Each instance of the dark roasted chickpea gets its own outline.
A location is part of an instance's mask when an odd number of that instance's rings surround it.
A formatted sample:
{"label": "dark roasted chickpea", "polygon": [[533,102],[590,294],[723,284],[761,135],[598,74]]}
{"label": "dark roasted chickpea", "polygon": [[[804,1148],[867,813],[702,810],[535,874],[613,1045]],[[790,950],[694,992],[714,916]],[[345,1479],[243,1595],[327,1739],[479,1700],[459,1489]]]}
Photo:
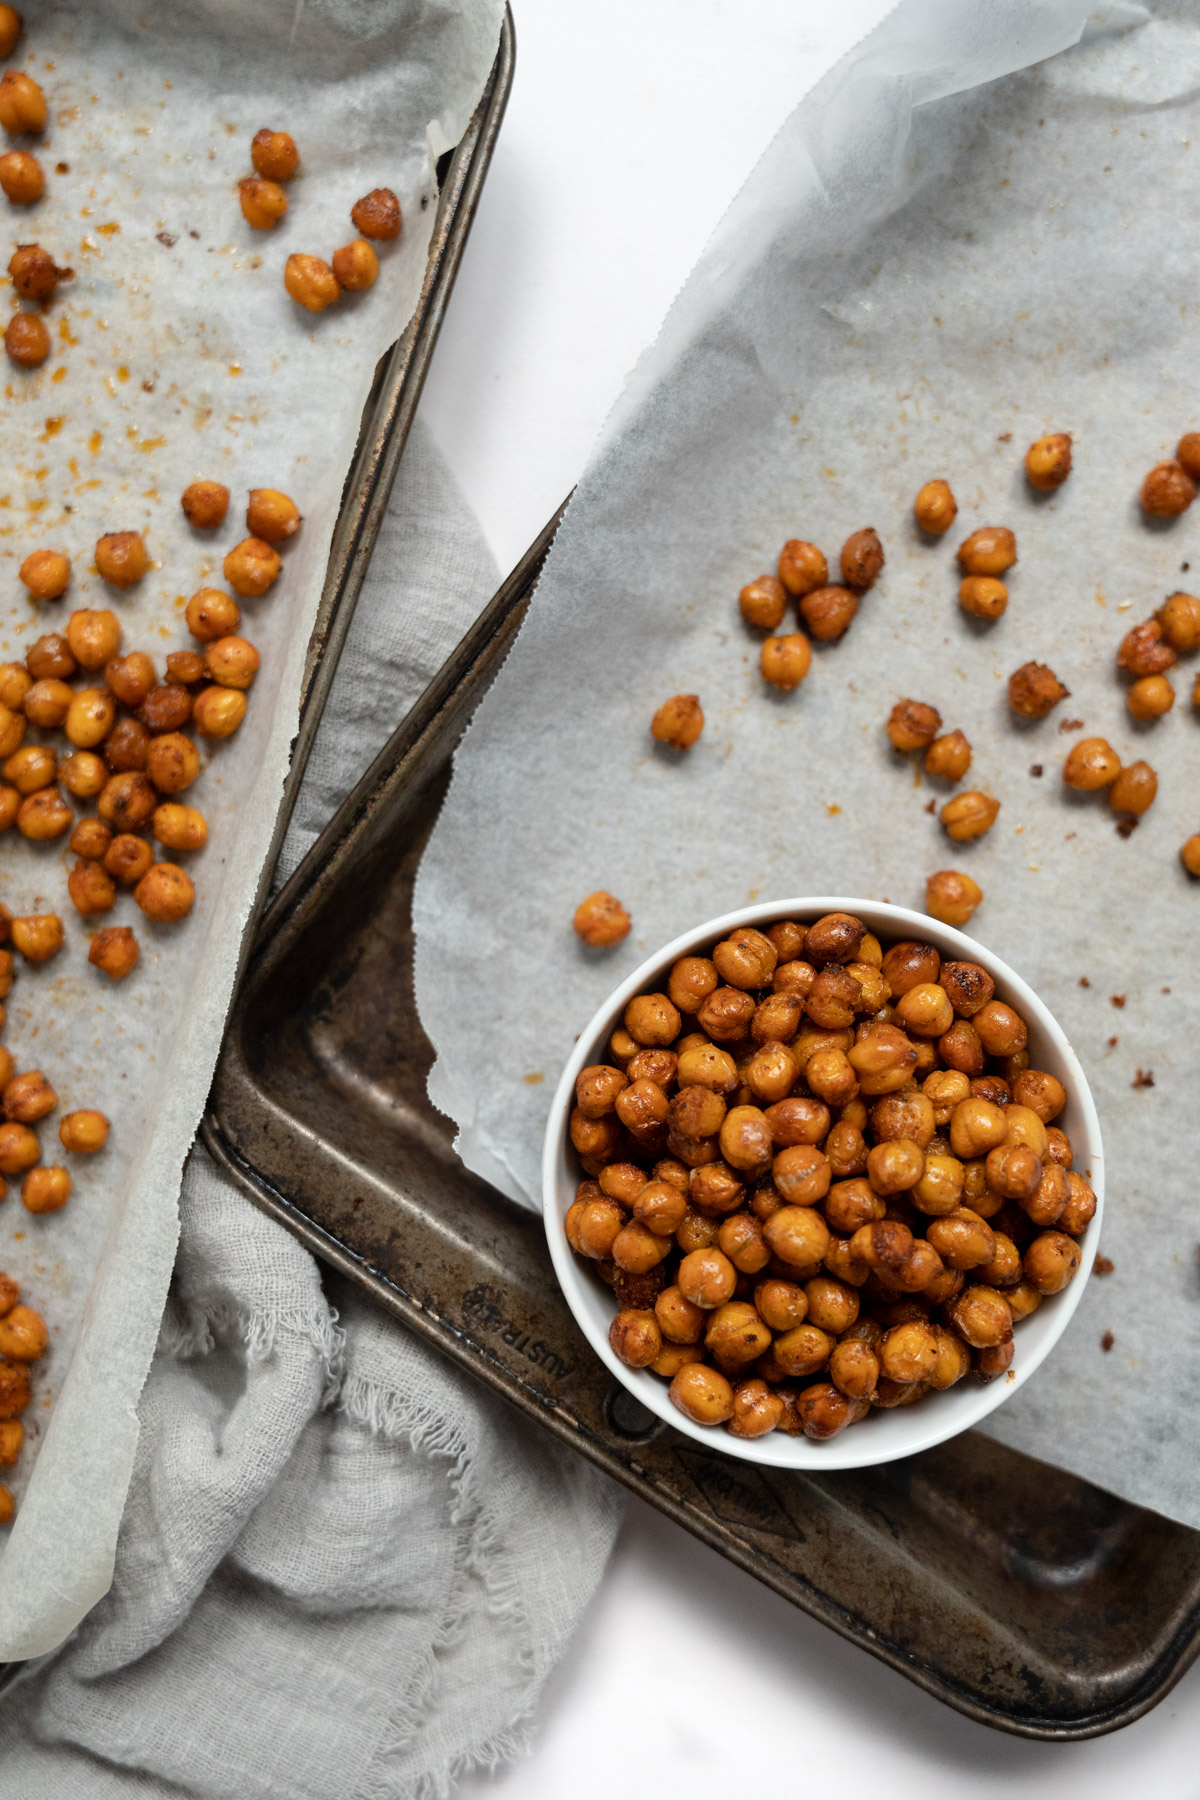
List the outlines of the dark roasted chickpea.
{"label": "dark roasted chickpea", "polygon": [[971,841],[984,835],[993,826],[1001,805],[993,798],[978,791],[970,791],[954,796],[941,808],[939,819],[948,836],[955,841]]}
{"label": "dark roasted chickpea", "polygon": [[668,1393],[673,1404],[694,1422],[707,1425],[722,1423],[732,1418],[734,1410],[733,1390],[731,1384],[719,1371],[699,1362],[692,1362],[681,1368],[672,1381]]}
{"label": "dark roasted chickpea", "polygon": [[1110,785],[1117,779],[1121,769],[1120,759],[1107,741],[1099,737],[1081,739],[1071,747],[1063,766],[1063,778],[1067,785],[1083,791],[1091,791]]}
{"label": "dark roasted chickpea", "polygon": [[886,725],[887,734],[894,748],[902,752],[924,749],[931,744],[941,728],[942,718],[937,709],[923,702],[903,698],[893,706]]}
{"label": "dark roasted chickpea", "polygon": [[19,566],[19,578],[35,599],[52,600],[60,597],[69,585],[71,571],[69,559],[62,552],[46,549],[31,552]]}
{"label": "dark roasted chickpea", "polygon": [[995,1238],[990,1226],[971,1208],[963,1207],[949,1214],[932,1218],[926,1230],[926,1238],[948,1268],[965,1271],[989,1263],[995,1255]]}
{"label": "dark roasted chickpea", "polygon": [[581,902],[574,915],[574,931],[584,943],[593,948],[609,947],[623,940],[629,933],[631,922],[628,912],[614,896],[599,889]]}
{"label": "dark roasted chickpea", "polygon": [[149,558],[145,543],[140,533],[135,531],[122,531],[104,535],[96,541],[94,556],[97,571],[109,584],[123,590],[130,588],[143,578],[149,567]]}
{"label": "dark roasted chickpea", "polygon": [[901,1221],[883,1218],[867,1223],[855,1230],[850,1240],[852,1252],[856,1258],[866,1263],[870,1269],[883,1276],[889,1281],[893,1281],[912,1255],[914,1240],[911,1230]]}
{"label": "dark roasted chickpea", "polygon": [[609,1343],[614,1353],[625,1366],[637,1369],[649,1366],[662,1350],[662,1334],[653,1312],[625,1310],[615,1314],[609,1327]]}
{"label": "dark roasted chickpea", "polygon": [[821,586],[807,594],[799,601],[799,612],[812,637],[822,642],[834,641],[844,635],[852,623],[857,612],[859,603],[858,595],[846,586]]}
{"label": "dark roasted chickpea", "polygon": [[957,559],[967,576],[1001,577],[1017,560],[1016,540],[1011,530],[1001,527],[986,526],[977,529],[966,538],[957,551]]}
{"label": "dark roasted chickpea", "polygon": [[358,200],[351,210],[351,221],[363,237],[375,240],[391,241],[399,235],[402,225],[401,209],[395,193],[387,188],[376,188]]}
{"label": "dark roasted chickpea", "polygon": [[1165,637],[1161,623],[1154,617],[1130,629],[1123,638],[1117,654],[1117,667],[1138,679],[1162,674],[1177,662],[1177,654]]}
{"label": "dark roasted chickpea", "polygon": [[875,1348],[863,1339],[845,1338],[836,1345],[830,1356],[829,1371],[832,1383],[850,1399],[868,1399],[875,1391],[880,1373],[880,1362]]}
{"label": "dark roasted chickpea", "polygon": [[782,1398],[771,1390],[764,1381],[756,1378],[741,1383],[734,1391],[732,1412],[728,1427],[731,1436],[746,1439],[756,1439],[777,1428],[784,1406]]}
{"label": "dark roasted chickpea", "polygon": [[1012,1335],[1012,1314],[1004,1295],[995,1289],[982,1285],[973,1285],[964,1289],[947,1307],[947,1314],[955,1330],[972,1348],[980,1349],[993,1347],[1007,1340]]}
{"label": "dark roasted chickpea", "polygon": [[825,1221],[810,1202],[802,1205],[787,1204],[767,1219],[764,1225],[764,1234],[770,1250],[781,1262],[799,1269],[812,1269],[822,1261],[828,1245],[830,1233]]}
{"label": "dark roasted chickpea", "polygon": [[122,705],[132,710],[141,706],[155,683],[155,673],[152,661],[144,652],[134,651],[124,656],[111,659],[105,666],[106,685]]}
{"label": "dark roasted chickpea", "polygon": [[30,205],[40,199],[44,191],[44,176],[36,157],[31,153],[23,151],[10,151],[0,157],[0,188],[11,203],[18,205]]}
{"label": "dark roasted chickpea", "polygon": [[199,682],[204,678],[205,670],[204,660],[196,651],[184,651],[169,652],[165,660],[167,684],[189,686]]}
{"label": "dark roasted chickpea", "polygon": [[1032,1194],[1020,1198],[1021,1207],[1032,1223],[1043,1230],[1057,1224],[1070,1197],[1070,1189],[1067,1171],[1052,1161],[1044,1167],[1039,1183]]}
{"label": "dark roasted chickpea", "polygon": [[29,962],[40,963],[50,959],[62,948],[63,932],[61,920],[56,914],[39,914],[12,919],[10,928],[12,946]]}
{"label": "dark roasted chickpea", "polygon": [[1069,433],[1055,433],[1040,438],[1031,445],[1025,456],[1025,472],[1030,485],[1041,492],[1055,490],[1066,481],[1071,471],[1072,441]]}
{"label": "dark roasted chickpea", "polygon": [[190,718],[192,710],[192,696],[182,684],[168,682],[151,689],[139,710],[139,719],[148,732],[155,735],[177,732]]}
{"label": "dark roasted chickpea", "polygon": [[981,965],[968,961],[952,961],[943,965],[941,973],[941,985],[949,998],[955,1014],[963,1018],[972,1018],[993,998],[995,987],[993,979]]}
{"label": "dark roasted chickpea", "polygon": [[825,588],[828,580],[827,560],[817,546],[804,540],[789,540],[781,551],[777,567],[778,578],[789,595],[798,600],[818,590]]}
{"label": "dark roasted chickpea", "polygon": [[379,268],[378,258],[371,245],[364,238],[358,238],[334,251],[331,261],[332,272],[341,289],[352,292],[364,291],[373,286],[378,276]]}
{"label": "dark roasted chickpea", "polygon": [[884,956],[882,967],[883,976],[897,999],[916,985],[938,982],[941,965],[940,955],[932,945],[912,940],[902,940],[893,945]]}
{"label": "dark roasted chickpea", "polygon": [[1049,666],[1029,661],[1020,667],[1009,677],[1007,692],[1010,710],[1018,716],[1037,719],[1047,716],[1069,693]]}
{"label": "dark roasted chickpea", "polygon": [[865,1401],[856,1401],[845,1396],[834,1384],[823,1382],[809,1386],[796,1399],[796,1412],[805,1436],[814,1441],[823,1442],[835,1436],[863,1417],[869,1409]]}
{"label": "dark roasted chickpea", "polygon": [[653,716],[650,728],[652,738],[678,751],[685,751],[691,748],[700,737],[704,726],[704,716],[698,696],[679,694],[663,702]]}
{"label": "dark roasted chickpea", "polygon": [[738,1173],[718,1156],[692,1169],[689,1179],[689,1193],[692,1206],[703,1213],[720,1216],[736,1211],[743,1204],[745,1189]]}
{"label": "dark roasted chickpea", "polygon": [[814,1024],[824,1031],[844,1030],[853,1024],[856,1013],[862,1006],[862,989],[857,980],[842,966],[831,964],[821,968],[817,974],[805,1006],[805,1011]]}
{"label": "dark roasted chickpea", "polygon": [[92,941],[88,961],[116,981],[123,979],[132,971],[140,957],[140,950],[134,933],[128,927],[112,927],[102,929]]}
{"label": "dark roasted chickpea", "polygon": [[260,597],[268,591],[280,573],[282,562],[277,552],[270,543],[259,537],[252,536],[243,540],[227,553],[223,563],[223,571],[226,579],[237,594],[243,597]]}
{"label": "dark roasted chickpea", "polygon": [[845,586],[858,592],[865,592],[873,586],[884,566],[885,558],[881,542],[874,528],[864,528],[852,534],[846,541],[840,553],[840,568]]}
{"label": "dark roasted chickpea", "polygon": [[972,1095],[981,1097],[1006,1108],[1012,1099],[1009,1084],[1001,1075],[982,1075],[970,1081],[969,1091]]}
{"label": "dark roasted chickpea", "polygon": [[16,816],[16,825],[19,833],[32,841],[46,841],[63,835],[73,827],[74,815],[57,787],[47,787],[27,796],[21,803]]}
{"label": "dark roasted chickpea", "polygon": [[794,1096],[782,1100],[768,1108],[765,1115],[770,1123],[775,1146],[782,1149],[797,1144],[815,1145],[821,1141],[829,1130],[830,1114],[827,1106],[808,1096]]}
{"label": "dark roasted chickpea", "polygon": [[1070,1171],[1066,1177],[1069,1187],[1069,1198],[1057,1222],[1058,1230],[1074,1237],[1082,1235],[1095,1214],[1097,1203],[1094,1191],[1086,1180],[1076,1172]]}
{"label": "dark roasted chickpea", "polygon": [[271,230],[288,211],[288,201],[284,190],[275,182],[257,176],[242,178],[238,183],[241,212],[247,223],[257,230]]}
{"label": "dark roasted chickpea", "polygon": [[938,1051],[946,1067],[974,1077],[982,1073],[985,1059],[984,1050],[977,1033],[969,1020],[959,1019],[938,1041]]}
{"label": "dark roasted chickpea", "polygon": [[1178,461],[1168,460],[1156,464],[1149,472],[1143,482],[1140,495],[1142,508],[1149,515],[1155,517],[1177,517],[1189,507],[1196,495],[1196,486]]}
{"label": "dark roasted chickpea", "polygon": [[181,496],[181,507],[189,523],[196,529],[209,530],[215,529],[223,523],[227,513],[231,490],[223,484],[211,479],[199,479],[189,484]]}
{"label": "dark roasted chickpea", "polygon": [[44,132],[47,120],[47,107],[44,92],[38,83],[27,74],[9,69],[0,78],[0,125],[9,136]]}
{"label": "dark roasted chickpea", "polygon": [[944,479],[934,479],[924,484],[919,491],[914,504],[914,515],[919,529],[932,535],[940,536],[946,532],[953,523],[958,511],[957,504],[949,484]]}
{"label": "dark roasted chickpea", "polygon": [[1200,598],[1183,592],[1174,592],[1159,609],[1156,616],[1167,644],[1177,653],[1188,654],[1200,649]]}
{"label": "dark roasted chickpea", "polygon": [[17,293],[21,298],[33,301],[47,301],[53,297],[59,283],[73,276],[74,270],[57,266],[52,255],[38,244],[22,244],[17,246],[8,264],[8,270]]}
{"label": "dark roasted chickpea", "polygon": [[964,777],[970,766],[972,754],[970,742],[961,730],[957,730],[936,739],[926,752],[924,763],[927,773],[939,778],[956,782]]}
{"label": "dark roasted chickpea", "polygon": [[141,771],[128,771],[113,776],[107,783],[98,800],[98,810],[103,821],[119,832],[134,830],[148,823],[158,802],[158,794],[152,781]]}
{"label": "dark roasted chickpea", "polygon": [[1148,722],[1163,716],[1173,708],[1175,697],[1174,688],[1164,675],[1142,677],[1132,683],[1126,694],[1126,707],[1131,716],[1141,722]]}
{"label": "dark roasted chickpea", "polygon": [[1153,803],[1157,793],[1157,776],[1149,764],[1143,761],[1138,761],[1122,769],[1117,779],[1109,789],[1110,803],[1114,810],[1139,816],[1145,813]]}
{"label": "dark roasted chickpea", "polygon": [[834,912],[822,916],[809,927],[805,939],[805,956],[812,964],[845,963],[855,961],[865,934],[862,921],[847,913]]}
{"label": "dark roasted chickpea", "polygon": [[240,610],[232,597],[217,589],[204,588],[197,591],[188,602],[185,613],[186,622],[192,635],[202,642],[211,642],[236,632],[240,622]]}
{"label": "dark roasted chickpea", "polygon": [[112,880],[96,861],[80,859],[68,878],[69,896],[77,911],[85,917],[101,914],[111,909],[116,899],[116,889]]}
{"label": "dark roasted chickpea", "polygon": [[86,818],[78,821],[71,835],[69,847],[75,854],[88,860],[102,860],[112,840],[111,829],[98,819]]}
{"label": "dark roasted chickpea", "polygon": [[10,318],[4,333],[4,346],[10,361],[18,367],[34,368],[42,365],[49,356],[51,345],[48,329],[40,315],[30,312],[16,312]]}
{"label": "dark roasted chickpea", "polygon": [[275,131],[264,127],[255,134],[251,141],[250,152],[252,164],[258,174],[273,182],[287,181],[295,174],[299,161],[298,149],[292,137],[285,131]]}
{"label": "dark roasted chickpea", "polygon": [[959,871],[943,870],[932,874],[927,878],[925,892],[925,911],[941,922],[960,927],[967,924],[983,900],[983,891],[972,878]]}
{"label": "dark roasted chickpea", "polygon": [[123,718],[115,724],[104,744],[104,759],[108,769],[115,773],[144,770],[149,752],[150,734],[140,720],[133,718]]}
{"label": "dark roasted chickpea", "polygon": [[827,1222],[834,1231],[852,1236],[861,1227],[883,1219],[885,1204],[866,1180],[858,1178],[840,1179],[830,1190],[824,1208]]}
{"label": "dark roasted chickpea", "polygon": [[1008,589],[1004,582],[994,577],[982,575],[968,575],[960,584],[958,597],[963,610],[975,617],[989,621],[999,619],[1006,609],[1008,601]]}
{"label": "dark roasted chickpea", "polygon": [[809,640],[801,633],[793,633],[779,637],[771,636],[764,641],[760,654],[760,671],[764,680],[782,692],[791,692],[805,679],[811,666],[811,651]]}
{"label": "dark roasted chickpea", "polygon": [[320,313],[338,299],[341,290],[333,271],[323,259],[309,254],[293,253],[287,259],[284,272],[284,286],[290,297],[309,312]]}
{"label": "dark roasted chickpea", "polygon": [[757,578],[742,588],[739,594],[739,607],[744,621],[753,628],[774,631],[782,623],[786,610],[787,592],[782,581],[775,576],[768,575]]}

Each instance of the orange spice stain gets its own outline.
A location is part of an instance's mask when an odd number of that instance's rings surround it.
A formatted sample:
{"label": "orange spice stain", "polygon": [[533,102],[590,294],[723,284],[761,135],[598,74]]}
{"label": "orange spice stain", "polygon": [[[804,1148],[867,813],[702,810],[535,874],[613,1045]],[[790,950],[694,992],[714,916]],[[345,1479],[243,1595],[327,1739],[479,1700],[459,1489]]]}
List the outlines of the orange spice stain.
{"label": "orange spice stain", "polygon": [[228,368],[228,372],[230,376],[239,376],[242,372],[242,365],[235,363],[231,363]]}
{"label": "orange spice stain", "polygon": [[101,225],[97,228],[101,234],[110,237],[120,233],[121,228],[118,222],[112,221],[108,221]]}
{"label": "orange spice stain", "polygon": [[119,365],[117,371],[117,378],[119,382],[124,383],[128,381],[130,377],[130,371],[126,365]]}
{"label": "orange spice stain", "polygon": [[103,441],[103,433],[98,429],[93,431],[88,441],[88,448],[91,454],[96,454],[100,451]]}
{"label": "orange spice stain", "polygon": [[26,502],[26,511],[35,513],[39,512],[45,508],[48,503],[45,498],[35,498]]}
{"label": "orange spice stain", "polygon": [[66,377],[68,372],[65,366],[60,365],[54,372],[51,378],[54,383],[61,383]]}
{"label": "orange spice stain", "polygon": [[60,337],[65,344],[76,345],[79,341],[78,337],[72,334],[68,318],[64,315],[60,318],[58,328]]}
{"label": "orange spice stain", "polygon": [[140,451],[144,453],[149,453],[161,447],[165,444],[166,440],[165,435],[141,441],[137,446]]}
{"label": "orange spice stain", "polygon": [[39,437],[39,441],[45,442],[54,437],[62,430],[65,420],[62,415],[45,419],[45,430]]}

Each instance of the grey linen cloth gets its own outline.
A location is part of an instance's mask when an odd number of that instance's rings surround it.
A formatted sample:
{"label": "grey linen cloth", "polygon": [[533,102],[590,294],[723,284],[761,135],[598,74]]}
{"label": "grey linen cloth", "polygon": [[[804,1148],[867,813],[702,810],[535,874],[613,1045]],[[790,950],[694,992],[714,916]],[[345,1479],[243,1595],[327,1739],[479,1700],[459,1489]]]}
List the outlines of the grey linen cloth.
{"label": "grey linen cloth", "polygon": [[[326,1279],[305,1249],[225,1182],[198,1147],[184,1172],[179,1259],[156,1356],[139,1406],[140,1439],[111,1591],[56,1655],[26,1669],[0,1702],[0,1792],[32,1800],[132,1800],[133,1795],[196,1796],[200,1800],[433,1800],[464,1771],[515,1755],[543,1684],[601,1576],[620,1515],[617,1489],[347,1289]],[[419,423],[411,439],[314,750],[280,867],[286,876],[491,593],[496,568],[447,470]]]}

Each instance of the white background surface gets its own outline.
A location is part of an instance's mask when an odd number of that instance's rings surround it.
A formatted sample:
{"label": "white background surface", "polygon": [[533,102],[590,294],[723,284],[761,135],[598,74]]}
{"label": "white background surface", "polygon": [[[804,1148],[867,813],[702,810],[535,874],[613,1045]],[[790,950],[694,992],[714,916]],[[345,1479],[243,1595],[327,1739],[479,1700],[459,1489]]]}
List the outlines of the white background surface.
{"label": "white background surface", "polygon": [[[890,8],[885,0],[516,0],[517,72],[512,99],[422,409],[505,569],[517,560],[575,481],[628,369],[651,337],[715,223],[786,113],[821,74]],[[1071,1747],[1025,1743],[971,1724],[831,1634],[640,1503],[632,1503],[605,1585],[543,1701],[532,1758],[497,1778],[473,1777],[458,1791],[464,1800],[599,1800],[631,1790],[663,1800],[699,1800],[726,1791],[886,1792],[891,1800],[1031,1795],[1195,1800],[1200,1783],[1200,1669],[1146,1719],[1115,1736]]]}

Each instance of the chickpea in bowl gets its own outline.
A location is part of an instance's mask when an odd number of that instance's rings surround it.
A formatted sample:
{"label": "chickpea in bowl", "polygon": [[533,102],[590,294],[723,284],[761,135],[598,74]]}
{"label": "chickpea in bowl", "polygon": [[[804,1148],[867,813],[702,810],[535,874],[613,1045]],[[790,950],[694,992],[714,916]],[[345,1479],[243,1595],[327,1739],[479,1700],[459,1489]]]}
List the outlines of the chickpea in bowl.
{"label": "chickpea in bowl", "polygon": [[552,1102],[543,1166],[545,1223],[557,1275],[579,1324],[604,1364],[654,1415],[712,1448],[778,1467],[861,1467],[917,1453],[977,1423],[1029,1377],[1067,1326],[1095,1257],[1103,1198],[1103,1158],[1096,1112],[1076,1055],[1047,1008],[1006,963],[953,928],[902,908],[835,896],[760,905],[714,920],[678,939],[624,982],[583,1031]]}

